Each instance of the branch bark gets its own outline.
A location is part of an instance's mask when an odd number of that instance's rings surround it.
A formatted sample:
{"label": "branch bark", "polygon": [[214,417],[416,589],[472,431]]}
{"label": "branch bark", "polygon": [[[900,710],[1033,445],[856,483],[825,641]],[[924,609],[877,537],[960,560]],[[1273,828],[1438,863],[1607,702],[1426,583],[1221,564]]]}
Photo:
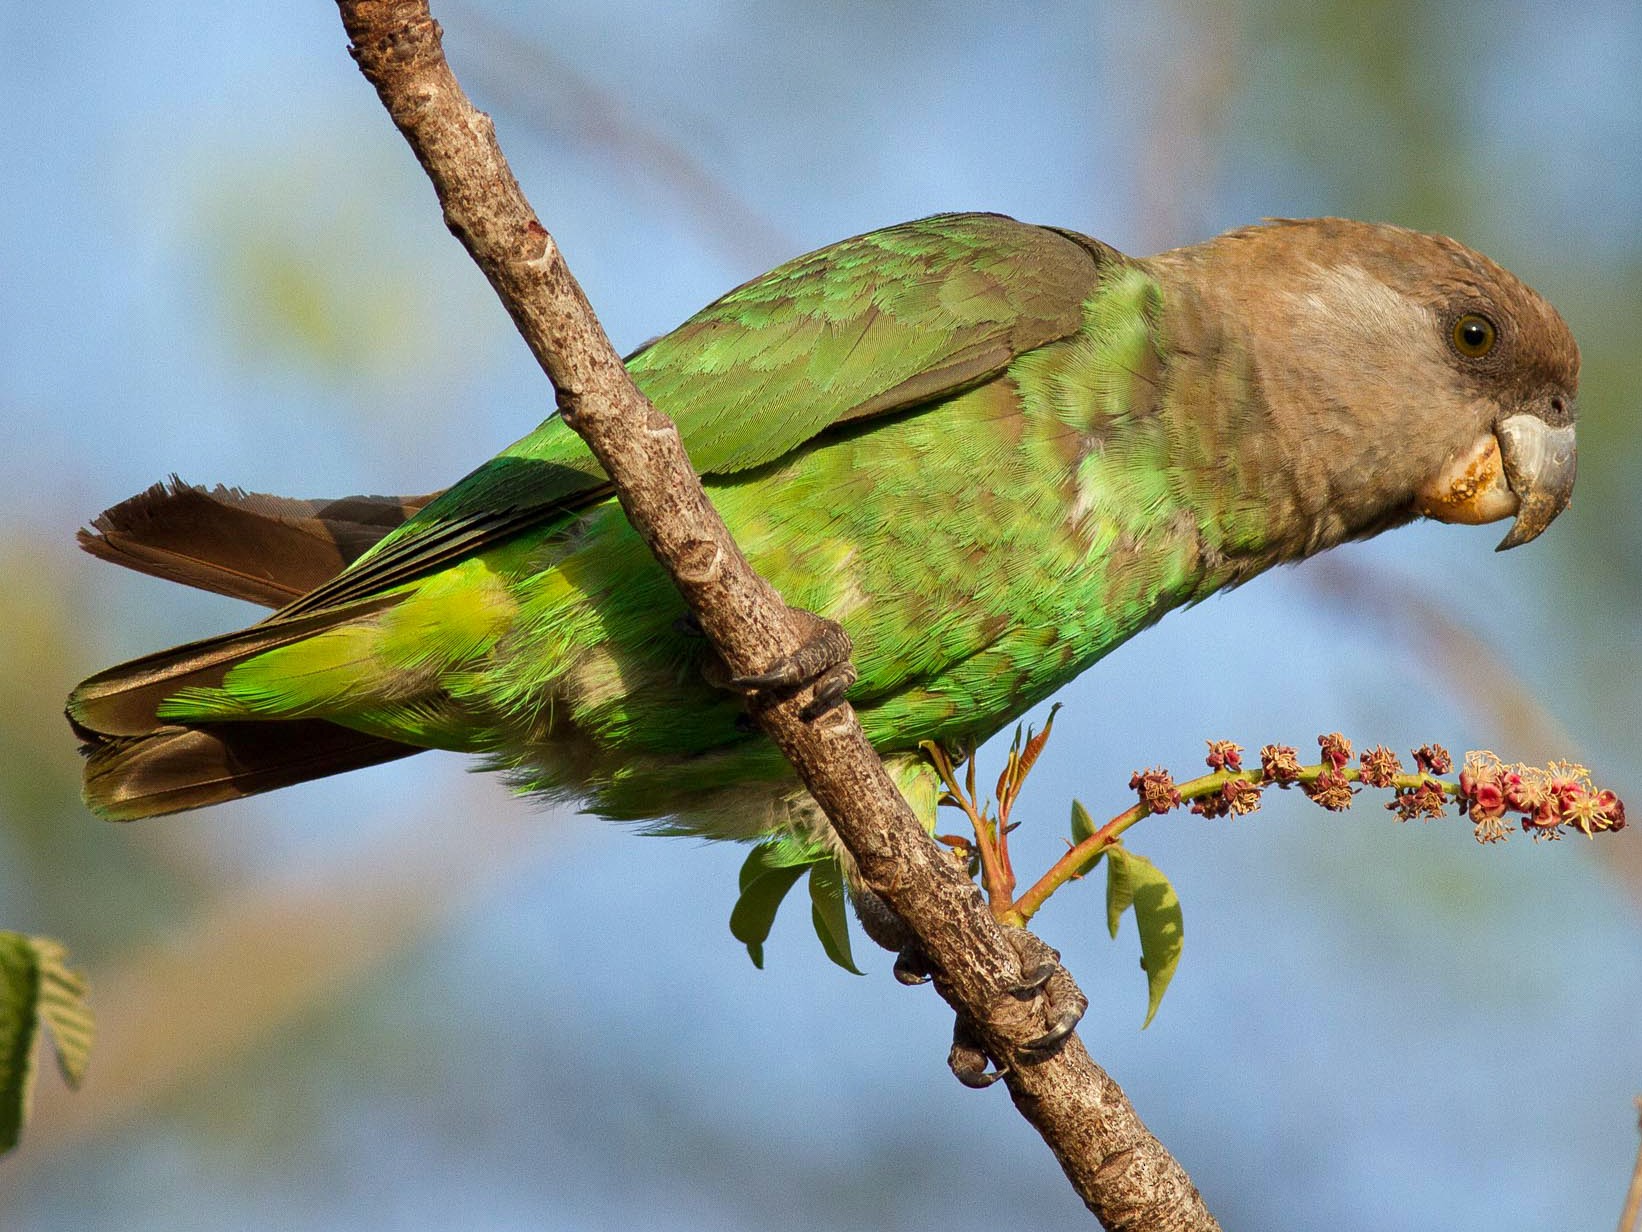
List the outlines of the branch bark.
{"label": "branch bark", "polygon": [[[674,425],[636,389],[549,233],[536,218],[498,147],[491,120],[468,101],[443,56],[440,30],[423,0],[337,0],[353,56],[432,181],[449,228],[484,272],[557,392],[557,405],[612,479],[625,513],[670,575],[728,667],[737,675],[754,674],[801,643],[801,630],[777,592],[755,574],[705,495]],[[1075,1035],[1050,1057],[1037,1058],[1020,1047],[1046,1029],[1041,1007],[1011,994],[1020,977],[1016,956],[972,883],[930,839],[895,789],[847,704],[810,723],[800,717],[810,690],[755,706],[755,716],[828,816],[865,882],[903,920],[937,970],[936,987],[990,1055],[1008,1067],[1006,1082],[1016,1106],[1045,1139],[1090,1210],[1109,1229],[1218,1229],[1184,1170],[1142,1123],[1117,1084],[1092,1061]]]}

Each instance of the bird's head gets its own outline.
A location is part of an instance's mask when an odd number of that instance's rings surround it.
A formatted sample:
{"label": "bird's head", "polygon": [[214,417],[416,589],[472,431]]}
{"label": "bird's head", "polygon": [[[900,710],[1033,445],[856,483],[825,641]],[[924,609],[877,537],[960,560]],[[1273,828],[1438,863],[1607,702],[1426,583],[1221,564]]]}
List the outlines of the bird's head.
{"label": "bird's head", "polygon": [[1273,222],[1231,233],[1204,246],[1206,283],[1229,289],[1230,306],[1247,321],[1255,367],[1273,414],[1293,416],[1292,427],[1309,443],[1301,458],[1341,500],[1362,500],[1361,518],[1373,520],[1366,492],[1381,502],[1380,517],[1424,515],[1447,522],[1482,523],[1515,516],[1501,550],[1535,539],[1569,503],[1576,472],[1574,431],[1579,354],[1570,330],[1552,306],[1514,275],[1455,241],[1397,227],[1332,219]]}

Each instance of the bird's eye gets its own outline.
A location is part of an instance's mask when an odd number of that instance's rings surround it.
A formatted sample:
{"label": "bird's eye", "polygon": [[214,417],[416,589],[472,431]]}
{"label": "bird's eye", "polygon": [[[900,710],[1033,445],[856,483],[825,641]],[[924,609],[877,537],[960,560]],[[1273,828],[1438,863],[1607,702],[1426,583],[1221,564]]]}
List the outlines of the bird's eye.
{"label": "bird's eye", "polygon": [[1498,335],[1496,327],[1488,318],[1476,313],[1467,313],[1457,319],[1452,327],[1451,338],[1454,348],[1463,356],[1470,359],[1479,359],[1490,353],[1496,344]]}

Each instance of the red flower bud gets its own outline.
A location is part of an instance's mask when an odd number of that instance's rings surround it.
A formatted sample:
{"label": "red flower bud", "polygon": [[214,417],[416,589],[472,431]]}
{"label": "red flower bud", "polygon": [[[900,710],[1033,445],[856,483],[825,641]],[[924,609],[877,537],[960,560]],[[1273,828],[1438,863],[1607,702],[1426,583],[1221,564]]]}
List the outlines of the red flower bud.
{"label": "red flower bud", "polygon": [[1329,762],[1336,771],[1344,769],[1352,758],[1352,748],[1350,742],[1341,734],[1337,732],[1319,736],[1318,740],[1323,760]]}

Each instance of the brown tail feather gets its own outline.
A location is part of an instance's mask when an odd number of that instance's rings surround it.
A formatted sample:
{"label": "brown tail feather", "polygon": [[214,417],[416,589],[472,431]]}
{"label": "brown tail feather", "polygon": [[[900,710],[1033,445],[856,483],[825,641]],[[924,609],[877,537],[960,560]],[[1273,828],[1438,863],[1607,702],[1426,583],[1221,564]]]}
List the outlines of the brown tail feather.
{"label": "brown tail feather", "polygon": [[438,495],[403,497],[357,496],[334,500],[303,500],[248,493],[238,489],[189,485],[172,475],[168,483],[158,484],[104,512],[79,534],[80,546],[95,556],[150,575],[277,608],[320,586]]}
{"label": "brown tail feather", "polygon": [[[84,798],[103,817],[126,820],[183,811],[407,756],[422,749],[315,719],[175,725],[157,719],[157,705],[184,688],[218,686],[230,668],[247,658],[371,614],[397,601],[392,595],[267,623],[159,652],[109,669],[83,682],[69,698],[68,715],[86,754]],[[331,501],[306,501],[183,484],[176,476],[104,512],[79,537],[81,546],[97,557],[161,578],[280,608],[330,579],[433,498],[360,496]]]}
{"label": "brown tail feather", "polygon": [[80,730],[88,737],[83,795],[88,806],[105,819],[125,821],[189,810],[407,756],[424,750],[315,719],[217,725],[199,728],[162,726],[134,739],[107,738]]}

